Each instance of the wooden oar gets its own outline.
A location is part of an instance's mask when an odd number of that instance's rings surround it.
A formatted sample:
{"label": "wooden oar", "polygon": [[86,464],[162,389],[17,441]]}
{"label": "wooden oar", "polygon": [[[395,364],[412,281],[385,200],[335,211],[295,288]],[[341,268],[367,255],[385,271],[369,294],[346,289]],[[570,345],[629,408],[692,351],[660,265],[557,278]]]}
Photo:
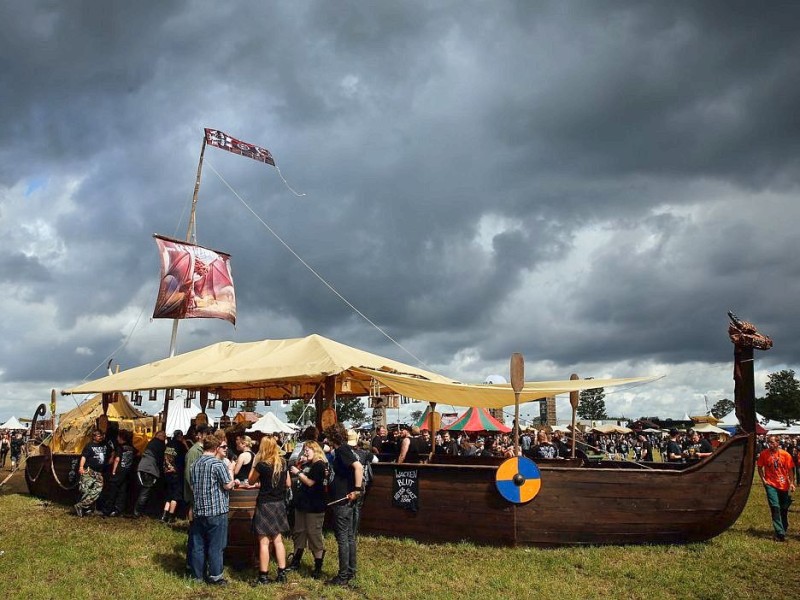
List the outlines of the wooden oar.
{"label": "wooden oar", "polygon": [[[572,409],[572,431],[571,454],[573,460],[576,456],[576,415],[580,397],[578,391],[572,391],[570,394],[570,402]],[[579,376],[574,373],[570,375],[570,380],[578,380]]]}
{"label": "wooden oar", "polygon": [[514,446],[515,456],[519,456],[519,408],[520,394],[524,385],[524,359],[522,353],[513,353],[511,357],[510,366],[510,371],[511,385],[515,395],[515,409],[514,432]]}

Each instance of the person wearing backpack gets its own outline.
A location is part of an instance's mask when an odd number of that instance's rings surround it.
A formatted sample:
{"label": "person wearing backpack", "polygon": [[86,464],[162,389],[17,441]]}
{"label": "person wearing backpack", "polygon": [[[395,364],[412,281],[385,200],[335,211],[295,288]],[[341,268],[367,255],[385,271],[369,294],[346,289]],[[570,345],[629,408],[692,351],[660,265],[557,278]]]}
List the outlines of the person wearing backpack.
{"label": "person wearing backpack", "polygon": [[329,443],[334,449],[334,457],[332,463],[334,478],[330,489],[333,511],[333,526],[338,549],[339,570],[336,576],[326,581],[328,585],[347,586],[356,575],[356,556],[357,552],[356,535],[353,528],[355,502],[362,494],[363,466],[351,447],[347,443],[348,435],[341,423],[335,423],[327,428],[324,433]]}
{"label": "person wearing backpack", "polygon": [[359,437],[356,431],[350,430],[348,433],[348,444],[353,450],[362,466],[363,470],[361,493],[354,503],[353,529],[354,537],[357,533],[360,522],[360,517],[361,509],[369,487],[371,485],[373,476],[371,463],[379,461],[373,452],[367,449],[359,447]]}

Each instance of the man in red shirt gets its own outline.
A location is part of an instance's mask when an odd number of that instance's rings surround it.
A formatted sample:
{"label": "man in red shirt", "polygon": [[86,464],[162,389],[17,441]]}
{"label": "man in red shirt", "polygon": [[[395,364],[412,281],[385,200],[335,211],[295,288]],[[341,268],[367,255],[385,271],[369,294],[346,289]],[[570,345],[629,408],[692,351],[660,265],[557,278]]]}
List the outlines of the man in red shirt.
{"label": "man in red shirt", "polygon": [[792,501],[791,493],[795,491],[795,480],[794,463],[790,454],[780,448],[777,436],[771,434],[767,439],[767,448],[760,453],[757,462],[758,473],[764,485],[772,517],[772,521],[777,541],[784,542],[788,527],[788,509]]}

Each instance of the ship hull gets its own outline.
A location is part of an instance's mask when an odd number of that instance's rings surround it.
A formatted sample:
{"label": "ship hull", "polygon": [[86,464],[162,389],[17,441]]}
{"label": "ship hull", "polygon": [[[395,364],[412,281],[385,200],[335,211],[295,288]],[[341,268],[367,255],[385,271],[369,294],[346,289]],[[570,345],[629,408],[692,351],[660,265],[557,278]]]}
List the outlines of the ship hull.
{"label": "ship hull", "polygon": [[496,467],[480,465],[403,465],[403,469],[418,469],[419,500],[416,513],[392,504],[392,487],[396,465],[384,462],[373,465],[374,480],[361,512],[360,532],[374,535],[408,537],[423,541],[444,542],[470,541],[483,544],[550,546],[567,545],[681,543],[707,540],[723,532],[735,522],[746,504],[752,484],[754,459],[754,436],[743,435],[732,439],[709,458],[685,470],[572,467],[540,463],[541,489],[533,500],[523,504],[512,504],[501,496],[495,485]]}

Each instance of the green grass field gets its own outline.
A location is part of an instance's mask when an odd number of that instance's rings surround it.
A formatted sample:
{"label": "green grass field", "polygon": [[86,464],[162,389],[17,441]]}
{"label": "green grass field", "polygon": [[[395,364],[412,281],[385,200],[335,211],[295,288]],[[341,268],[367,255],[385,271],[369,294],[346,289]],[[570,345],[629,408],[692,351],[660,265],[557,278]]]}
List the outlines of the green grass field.
{"label": "green grass field", "polygon": [[[424,545],[408,540],[361,537],[359,544],[359,575],[354,589],[331,589],[308,577],[310,558],[304,559],[307,571],[291,574],[287,584],[253,588],[254,571],[227,570],[231,585],[222,590],[184,580],[186,523],[167,526],[154,520],[102,519],[97,517],[77,518],[64,506],[48,504],[19,492],[19,483],[0,489],[0,584],[3,597],[16,599],[127,598],[153,599],[260,598],[356,598],[401,599],[408,598],[511,599],[544,596],[558,600],[602,598],[632,599],[790,598],[800,593],[800,535],[793,529],[786,544],[772,541],[769,515],[761,485],[755,485],[745,512],[731,530],[707,543],[680,546],[604,547],[553,549],[481,547],[469,544]],[[336,550],[333,536],[326,534],[328,556],[324,570],[329,577],[336,573]],[[790,512],[793,527],[800,526],[800,509]]]}

